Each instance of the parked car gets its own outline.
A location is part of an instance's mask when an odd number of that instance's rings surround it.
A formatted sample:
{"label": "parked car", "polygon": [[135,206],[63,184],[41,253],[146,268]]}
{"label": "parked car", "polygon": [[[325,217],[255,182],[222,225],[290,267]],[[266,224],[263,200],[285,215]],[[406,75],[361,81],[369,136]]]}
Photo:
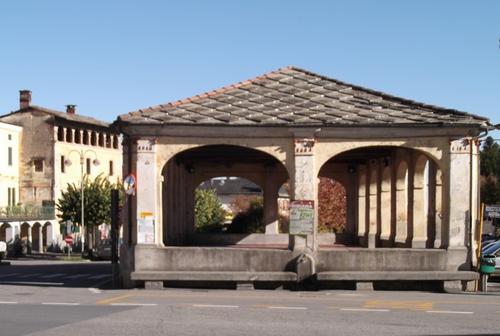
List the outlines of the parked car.
{"label": "parked car", "polygon": [[96,260],[111,260],[111,240],[105,239],[107,240],[101,240],[97,245],[92,251],[91,259]]}
{"label": "parked car", "polygon": [[490,276],[496,276],[494,277],[500,276],[500,240],[495,242],[488,247],[482,251],[482,256],[486,256],[490,255],[495,256],[495,261],[496,263],[495,268],[495,272]]}

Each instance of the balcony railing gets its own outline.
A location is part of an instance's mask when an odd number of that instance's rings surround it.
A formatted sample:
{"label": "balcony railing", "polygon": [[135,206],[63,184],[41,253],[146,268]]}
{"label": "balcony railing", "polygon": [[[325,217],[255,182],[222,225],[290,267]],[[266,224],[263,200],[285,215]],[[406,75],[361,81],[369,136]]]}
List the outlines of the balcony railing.
{"label": "balcony railing", "polygon": [[50,220],[55,219],[55,208],[50,206],[33,206],[27,205],[25,206],[18,206],[0,207],[0,221],[11,221],[44,220]]}

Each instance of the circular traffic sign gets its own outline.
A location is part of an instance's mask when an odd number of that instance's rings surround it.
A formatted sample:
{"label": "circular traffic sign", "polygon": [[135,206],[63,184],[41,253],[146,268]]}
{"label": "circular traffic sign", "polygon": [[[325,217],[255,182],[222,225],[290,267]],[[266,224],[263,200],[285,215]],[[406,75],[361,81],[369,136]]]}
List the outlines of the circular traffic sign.
{"label": "circular traffic sign", "polygon": [[73,237],[69,236],[66,236],[64,239],[64,240],[67,244],[72,245],[73,243]]}
{"label": "circular traffic sign", "polygon": [[133,195],[135,194],[136,186],[136,179],[134,175],[132,174],[128,174],[124,179],[123,184],[125,192],[128,195]]}

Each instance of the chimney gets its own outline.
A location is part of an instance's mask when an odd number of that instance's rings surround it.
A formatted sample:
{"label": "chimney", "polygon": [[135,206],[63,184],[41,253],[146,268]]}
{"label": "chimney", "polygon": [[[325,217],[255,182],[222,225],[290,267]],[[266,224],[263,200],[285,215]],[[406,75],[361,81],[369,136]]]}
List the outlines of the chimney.
{"label": "chimney", "polygon": [[76,114],[76,105],[66,105],[66,113],[71,114]]}
{"label": "chimney", "polygon": [[30,90],[20,90],[20,109],[24,109],[29,107],[31,103],[31,94],[32,94]]}

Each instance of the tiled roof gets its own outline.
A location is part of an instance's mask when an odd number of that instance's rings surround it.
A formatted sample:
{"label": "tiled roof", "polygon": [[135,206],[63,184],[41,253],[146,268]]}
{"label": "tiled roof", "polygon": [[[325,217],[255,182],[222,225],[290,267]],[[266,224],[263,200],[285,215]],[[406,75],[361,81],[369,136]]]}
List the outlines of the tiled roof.
{"label": "tiled roof", "polygon": [[422,125],[429,124],[452,125],[480,125],[485,127],[489,125],[489,119],[455,110],[424,104],[349,84],[294,67],[286,67],[255,78],[186,99],[147,108],[119,116],[118,122],[128,124],[204,125],[265,126],[289,126],[338,125],[342,126],[385,125]]}
{"label": "tiled roof", "polygon": [[63,119],[69,121],[80,123],[97,126],[102,127],[110,127],[110,124],[106,122],[90,117],[77,114],[71,114],[35,105],[30,105],[29,107],[12,112],[9,114],[1,116],[2,117],[16,113],[24,112],[32,109],[46,113],[55,116],[56,118]]}

